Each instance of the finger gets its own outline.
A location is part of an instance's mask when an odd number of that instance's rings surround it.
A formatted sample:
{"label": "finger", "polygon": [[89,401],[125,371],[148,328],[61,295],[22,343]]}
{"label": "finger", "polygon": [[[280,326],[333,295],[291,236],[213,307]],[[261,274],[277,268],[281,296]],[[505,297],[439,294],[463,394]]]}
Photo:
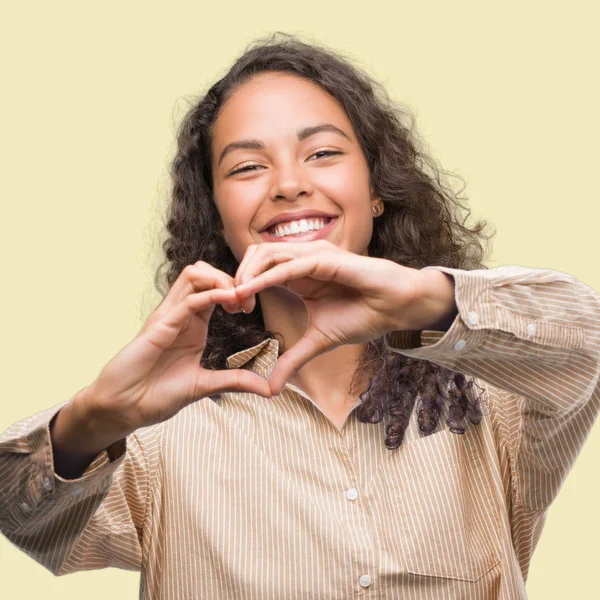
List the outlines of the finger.
{"label": "finger", "polygon": [[307,256],[315,256],[330,248],[325,244],[321,244],[321,240],[308,243],[295,242],[285,243],[264,243],[257,246],[255,251],[249,252],[238,268],[233,282],[236,286],[247,282],[251,280],[261,273],[278,264]]}
{"label": "finger", "polygon": [[234,279],[234,286],[238,284],[241,276],[245,271],[252,258],[256,253],[259,249],[259,247],[265,245],[253,244],[247,248],[243,258],[236,271]]}
{"label": "finger", "polygon": [[310,328],[305,335],[295,344],[289,349],[284,352],[278,359],[269,377],[270,390],[273,395],[279,394],[292,373],[300,369],[313,358],[323,353],[333,349],[339,345],[332,342],[316,330]]}
{"label": "finger", "polygon": [[168,313],[180,304],[187,295],[214,288],[230,289],[234,286],[232,277],[226,273],[201,260],[197,262],[186,266],[181,272],[163,300],[160,307],[161,312]]}
{"label": "finger", "polygon": [[235,285],[241,284],[251,280],[258,274],[283,261],[291,260],[293,256],[288,255],[278,252],[273,248],[265,249],[266,244],[262,244],[260,248],[256,250],[240,269],[237,270],[234,280]]}
{"label": "finger", "polygon": [[164,326],[172,329],[176,337],[180,332],[184,324],[192,314],[199,313],[208,309],[212,310],[217,303],[235,302],[235,289],[225,290],[216,288],[188,295],[182,302],[160,321]]}
{"label": "finger", "polygon": [[[239,265],[233,280],[234,287],[239,278],[240,273],[244,271],[253,256],[255,255],[259,248],[259,244],[253,244],[248,247],[240,265]],[[254,296],[245,299],[240,303],[240,307],[245,313],[249,313],[253,311],[256,305],[256,300]]]}
{"label": "finger", "polygon": [[263,377],[249,370],[245,369],[211,370],[200,368],[198,375],[198,381],[197,385],[198,395],[195,397],[203,397],[220,393],[231,392],[244,392],[255,393],[265,397],[271,397],[271,393],[269,381]]}
{"label": "finger", "polygon": [[[267,271],[276,265],[305,256],[315,256],[331,249],[333,245],[323,240],[307,243],[294,242],[290,243],[263,243],[253,248],[249,247],[248,251],[236,272],[234,280],[234,285],[240,285],[249,282],[261,273]],[[254,293],[237,298],[248,309],[246,302],[251,302],[250,311],[255,309],[256,298]]]}
{"label": "finger", "polygon": [[[179,296],[179,303],[188,295],[208,289],[217,288],[228,290],[234,288],[233,277],[208,263],[200,261],[191,265],[187,265],[182,272]],[[222,304],[225,311],[231,314],[239,312],[243,307],[238,304],[234,297],[234,302]]]}
{"label": "finger", "polygon": [[333,269],[329,268],[328,263],[322,262],[322,257],[314,256],[307,256],[307,257],[295,259],[278,265],[256,276],[250,281],[240,284],[235,288],[237,297],[240,302],[262,290],[277,285],[285,285],[286,282],[309,276],[319,280],[330,280],[333,274]]}

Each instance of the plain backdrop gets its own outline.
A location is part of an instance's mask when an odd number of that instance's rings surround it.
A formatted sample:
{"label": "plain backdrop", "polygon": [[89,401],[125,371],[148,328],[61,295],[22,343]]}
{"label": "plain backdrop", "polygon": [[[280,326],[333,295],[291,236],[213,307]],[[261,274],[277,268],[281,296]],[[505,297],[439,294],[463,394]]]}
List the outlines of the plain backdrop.
{"label": "plain backdrop", "polygon": [[[102,366],[135,336],[160,299],[151,280],[160,261],[161,216],[169,195],[168,161],[173,157],[175,128],[192,101],[217,80],[252,40],[276,30],[302,35],[345,53],[385,85],[390,95],[414,112],[418,132],[442,167],[464,178],[473,218],[485,218],[498,229],[488,266],[513,264],[564,271],[600,291],[598,263],[598,170],[600,127],[597,69],[600,46],[597,2],[548,3],[540,1],[366,2],[189,2],[107,1],[97,3],[36,0],[4,6],[0,23],[1,82],[0,107],[2,291],[0,295],[2,388],[0,431],[22,418],[67,399],[95,378]],[[531,599],[596,598],[600,532],[598,462],[600,458],[600,426],[596,426],[548,515],[546,527],[534,555],[527,587]],[[0,536],[0,596],[4,599],[42,597],[46,600],[137,598],[139,574],[111,569],[56,578]]]}

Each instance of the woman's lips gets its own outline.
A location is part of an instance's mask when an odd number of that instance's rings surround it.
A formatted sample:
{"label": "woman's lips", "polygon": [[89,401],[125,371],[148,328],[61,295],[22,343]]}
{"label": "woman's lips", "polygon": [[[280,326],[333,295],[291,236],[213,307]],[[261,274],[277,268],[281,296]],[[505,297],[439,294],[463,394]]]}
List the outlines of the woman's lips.
{"label": "woman's lips", "polygon": [[329,223],[323,228],[319,230],[308,232],[302,235],[278,237],[268,232],[270,231],[265,231],[260,234],[264,241],[269,242],[297,242],[312,241],[321,239],[327,236],[337,221],[339,217],[336,217],[331,219]]}

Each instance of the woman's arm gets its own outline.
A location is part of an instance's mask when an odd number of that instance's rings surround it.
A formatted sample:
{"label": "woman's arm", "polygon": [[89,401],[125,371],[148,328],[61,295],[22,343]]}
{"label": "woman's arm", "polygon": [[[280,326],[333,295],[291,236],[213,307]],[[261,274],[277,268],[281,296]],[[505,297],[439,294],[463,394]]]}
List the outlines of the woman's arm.
{"label": "woman's arm", "polygon": [[[431,285],[423,287],[424,306],[440,306],[437,319],[452,313],[453,304],[457,313],[446,331],[391,331],[383,337],[389,350],[415,358],[420,358],[482,380],[491,385],[489,396],[504,441],[514,460],[516,502],[532,510],[544,510],[552,502],[587,438],[600,410],[600,294],[572,276],[558,271],[509,266],[469,271],[433,266],[421,271],[440,271],[454,279],[454,302],[448,299],[448,289],[437,275],[430,278]],[[437,321],[433,312],[432,323]]]}
{"label": "woman's arm", "polygon": [[112,444],[96,456],[79,477],[66,479],[55,472],[50,424],[66,402],[16,423],[0,436],[0,531],[14,544],[57,576],[77,571],[110,567],[140,570],[142,557],[141,542],[144,524],[150,501],[151,475],[158,471],[159,426],[143,428]]}

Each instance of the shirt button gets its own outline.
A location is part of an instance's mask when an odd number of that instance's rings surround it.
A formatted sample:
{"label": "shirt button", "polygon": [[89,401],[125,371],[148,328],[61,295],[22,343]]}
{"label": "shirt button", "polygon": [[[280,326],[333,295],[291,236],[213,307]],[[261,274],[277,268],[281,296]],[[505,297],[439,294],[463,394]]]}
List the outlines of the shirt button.
{"label": "shirt button", "polygon": [[48,477],[45,477],[44,480],[44,486],[47,491],[51,491],[52,489],[52,483]]}
{"label": "shirt button", "polygon": [[466,345],[466,342],[463,338],[455,343],[454,348],[455,351],[459,351],[463,350]]}
{"label": "shirt button", "polygon": [[25,502],[23,502],[20,506],[24,513],[28,514],[31,513],[31,508],[29,504]]}
{"label": "shirt button", "polygon": [[536,331],[536,327],[535,323],[531,323],[527,325],[527,331],[530,336],[531,336],[535,335]]}
{"label": "shirt button", "polygon": [[351,488],[346,491],[346,496],[348,499],[353,501],[356,500],[359,495],[359,491],[354,488]]}
{"label": "shirt button", "polygon": [[359,583],[362,587],[366,588],[367,587],[371,584],[371,577],[368,575],[361,575],[359,579]]}
{"label": "shirt button", "polygon": [[470,311],[468,314],[468,320],[471,325],[473,325],[477,324],[478,320],[478,316],[477,312],[473,311]]}

